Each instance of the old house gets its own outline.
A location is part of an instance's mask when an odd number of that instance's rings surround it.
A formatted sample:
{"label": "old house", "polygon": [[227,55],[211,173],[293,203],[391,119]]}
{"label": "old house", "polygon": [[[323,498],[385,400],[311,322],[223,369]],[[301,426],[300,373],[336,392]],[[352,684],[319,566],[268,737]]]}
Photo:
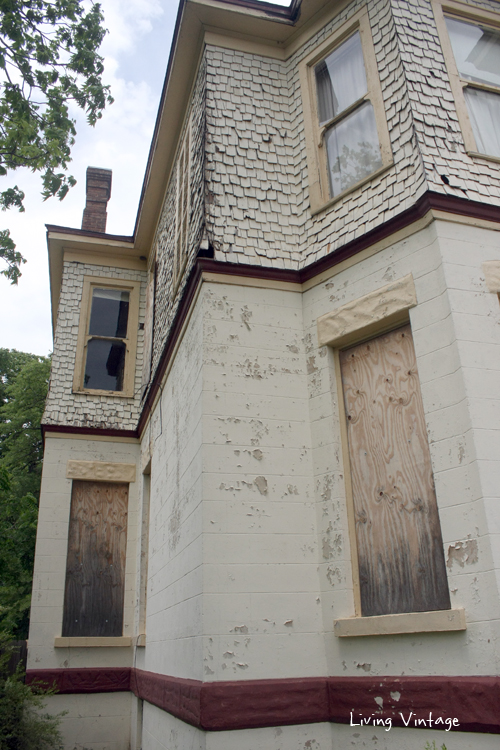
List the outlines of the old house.
{"label": "old house", "polygon": [[500,726],[499,635],[500,532],[500,4],[495,0],[304,0],[287,8],[248,0],[182,0],[133,237],[106,234],[106,205],[112,187],[109,170],[88,169],[87,201],[82,228],[47,227],[55,336],[52,377],[43,424],[45,451],[28,663],[30,677],[57,682],[60,693],[49,701],[52,710],[68,710],[63,722],[67,748],[173,750],[344,750],[352,748],[423,750],[427,741],[456,750],[497,748]]}

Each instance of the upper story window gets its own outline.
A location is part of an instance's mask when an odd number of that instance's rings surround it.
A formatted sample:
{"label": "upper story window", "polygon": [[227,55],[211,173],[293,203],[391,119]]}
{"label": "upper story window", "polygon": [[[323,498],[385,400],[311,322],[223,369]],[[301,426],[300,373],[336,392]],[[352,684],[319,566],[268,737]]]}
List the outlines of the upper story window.
{"label": "upper story window", "polygon": [[86,345],[86,360],[84,378],[84,388],[99,389],[111,391],[122,391],[124,381],[126,346],[129,318],[130,292],[126,290],[98,288],[92,290],[91,310]]}
{"label": "upper story window", "polygon": [[446,23],[459,75],[461,79],[465,99],[478,151],[482,153],[500,157],[500,32],[495,30],[446,16]]}
{"label": "upper story window", "polygon": [[363,10],[339,30],[333,38],[329,38],[303,61],[300,72],[304,105],[305,132],[308,145],[308,162],[311,208],[314,213],[328,206],[344,194],[354,189],[392,163],[392,156],[380,85],[367,12]]}
{"label": "upper story window", "polygon": [[330,196],[334,197],[382,167],[382,161],[373,105],[368,97],[368,89],[360,33],[357,31],[314,67],[316,83],[320,137],[326,150],[329,187]]}
{"label": "upper story window", "polygon": [[[470,8],[473,14],[470,18],[457,15],[448,15],[448,11],[455,12],[455,6],[452,2],[443,9],[440,3],[434,4],[438,28],[446,60],[466,149],[472,155],[478,155],[500,159],[500,16]],[[457,10],[464,11],[464,5],[457,6]]]}
{"label": "upper story window", "polygon": [[97,392],[127,396],[133,395],[138,317],[138,304],[139,286],[138,282],[127,282],[116,284],[108,279],[91,278],[85,279],[82,300],[82,308],[74,380],[74,391]]}

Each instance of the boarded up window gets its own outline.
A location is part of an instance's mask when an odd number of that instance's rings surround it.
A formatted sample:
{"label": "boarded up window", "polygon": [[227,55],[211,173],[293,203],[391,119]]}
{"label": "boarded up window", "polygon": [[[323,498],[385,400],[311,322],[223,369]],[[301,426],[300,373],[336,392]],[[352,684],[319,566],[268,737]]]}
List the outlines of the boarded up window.
{"label": "boarded up window", "polygon": [[422,403],[411,330],[409,325],[342,352],[340,356],[348,437],[360,582],[361,610],[364,616],[446,609],[450,607],[441,533]]}
{"label": "boarded up window", "polygon": [[84,481],[74,480],[72,492],[67,561],[65,594],[62,635],[70,637],[83,636],[121,636],[123,623],[124,584],[127,526],[128,484]]}

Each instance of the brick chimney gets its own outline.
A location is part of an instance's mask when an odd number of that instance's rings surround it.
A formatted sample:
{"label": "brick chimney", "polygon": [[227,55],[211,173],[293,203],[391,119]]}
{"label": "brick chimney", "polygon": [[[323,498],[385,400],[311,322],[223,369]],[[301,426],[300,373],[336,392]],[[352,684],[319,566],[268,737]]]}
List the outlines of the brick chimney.
{"label": "brick chimney", "polygon": [[86,206],[83,213],[82,224],[82,230],[105,233],[106,229],[107,213],[106,208],[111,193],[112,171],[107,169],[103,169],[94,167],[88,167],[86,175]]}

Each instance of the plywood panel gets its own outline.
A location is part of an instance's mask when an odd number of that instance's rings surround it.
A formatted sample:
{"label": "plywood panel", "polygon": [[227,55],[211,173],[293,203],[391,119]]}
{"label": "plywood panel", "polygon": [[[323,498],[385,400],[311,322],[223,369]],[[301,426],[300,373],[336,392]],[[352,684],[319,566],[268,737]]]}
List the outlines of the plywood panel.
{"label": "plywood panel", "polygon": [[361,606],[363,616],[445,609],[450,607],[441,533],[417,369],[410,325],[341,352],[340,357],[351,468],[353,501],[359,565]]}
{"label": "plywood panel", "polygon": [[121,636],[123,623],[124,582],[127,528],[128,484],[73,480],[69,532],[65,596],[62,635],[70,637],[83,636]]}

